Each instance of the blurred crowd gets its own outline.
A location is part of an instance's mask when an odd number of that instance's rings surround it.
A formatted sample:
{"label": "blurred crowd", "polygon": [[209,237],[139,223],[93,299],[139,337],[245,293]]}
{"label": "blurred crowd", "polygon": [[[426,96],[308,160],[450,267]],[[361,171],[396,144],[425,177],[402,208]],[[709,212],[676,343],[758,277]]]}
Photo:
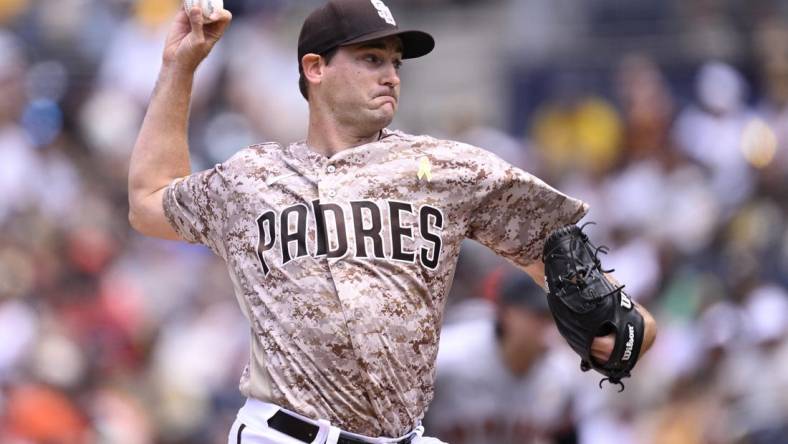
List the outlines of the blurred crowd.
{"label": "blurred crowd", "polygon": [[[434,55],[403,67],[403,103],[394,128],[464,141],[486,148],[591,205],[587,230],[595,242],[611,248],[604,260],[634,299],[652,310],[660,325],[658,339],[620,395],[614,388],[598,389],[596,375],[581,373],[571,353],[562,362],[571,368],[560,395],[567,401],[562,434],[523,435],[512,442],[650,443],[659,444],[785,443],[788,435],[788,2],[776,0],[739,2],[720,0],[651,1],[575,0],[389,0],[398,21],[434,31],[438,45]],[[166,29],[180,3],[176,0],[0,0],[0,443],[222,443],[241,402],[236,383],[248,356],[248,327],[237,305],[223,264],[202,247],[145,238],[132,232],[127,221],[126,181],[129,155],[156,79]],[[195,171],[215,164],[250,143],[266,140],[295,141],[305,136],[307,108],[298,91],[295,47],[301,20],[319,1],[224,0],[235,19],[226,37],[197,72],[189,138]],[[494,279],[511,267],[477,244],[464,245],[445,316],[450,327],[496,318]],[[566,354],[569,348],[557,341],[546,353]],[[475,399],[469,398],[465,414],[473,415]],[[540,407],[523,403],[523,413]]]}

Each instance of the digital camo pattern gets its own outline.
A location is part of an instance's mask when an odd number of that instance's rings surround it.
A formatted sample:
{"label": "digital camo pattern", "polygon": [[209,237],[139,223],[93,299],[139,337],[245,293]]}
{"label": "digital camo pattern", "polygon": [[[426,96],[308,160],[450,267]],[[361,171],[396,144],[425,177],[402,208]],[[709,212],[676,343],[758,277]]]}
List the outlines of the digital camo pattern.
{"label": "digital camo pattern", "polygon": [[346,430],[370,436],[400,436],[416,426],[432,397],[435,365],[443,309],[463,238],[475,239],[522,267],[540,257],[543,240],[554,228],[580,220],[587,207],[482,149],[463,144],[385,130],[379,141],[342,151],[329,158],[310,150],[303,141],[284,148],[275,143],[247,147],[224,163],[171,184],[164,195],[165,214],[184,240],[206,244],[226,262],[240,304],[251,324],[253,339],[249,365],[239,383],[243,395],[278,404],[312,418],[323,418]]}

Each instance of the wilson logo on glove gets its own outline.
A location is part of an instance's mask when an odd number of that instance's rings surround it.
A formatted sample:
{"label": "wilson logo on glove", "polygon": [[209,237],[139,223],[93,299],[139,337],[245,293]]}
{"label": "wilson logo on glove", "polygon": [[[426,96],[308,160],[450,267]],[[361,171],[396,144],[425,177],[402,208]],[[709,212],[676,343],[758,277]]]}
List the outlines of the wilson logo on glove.
{"label": "wilson logo on glove", "polygon": [[629,334],[629,338],[626,344],[626,348],[622,360],[627,361],[631,358],[632,352],[634,346],[635,340],[635,330],[633,324],[627,324]]}
{"label": "wilson logo on glove", "polygon": [[630,298],[623,292],[621,292],[621,306],[627,309],[631,309],[632,307],[632,303]]}

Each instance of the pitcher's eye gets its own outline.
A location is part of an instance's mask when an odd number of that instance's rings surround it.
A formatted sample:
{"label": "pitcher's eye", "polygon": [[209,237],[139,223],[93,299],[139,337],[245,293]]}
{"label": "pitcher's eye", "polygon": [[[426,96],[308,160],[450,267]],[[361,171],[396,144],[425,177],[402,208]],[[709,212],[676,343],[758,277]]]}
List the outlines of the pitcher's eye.
{"label": "pitcher's eye", "polygon": [[364,56],[364,60],[372,64],[380,64],[382,61],[382,59],[376,55],[372,54],[369,54]]}

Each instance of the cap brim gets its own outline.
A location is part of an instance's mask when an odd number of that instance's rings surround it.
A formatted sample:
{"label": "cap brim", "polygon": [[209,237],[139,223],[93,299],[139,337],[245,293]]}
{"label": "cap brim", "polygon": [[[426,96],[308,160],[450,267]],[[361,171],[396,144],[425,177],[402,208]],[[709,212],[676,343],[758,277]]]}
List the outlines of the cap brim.
{"label": "cap brim", "polygon": [[402,31],[394,29],[372,32],[343,43],[339,46],[345,46],[372,41],[392,36],[396,36],[401,39],[403,46],[403,59],[408,59],[421,57],[431,52],[435,46],[435,42],[432,36],[425,32],[413,30]]}

